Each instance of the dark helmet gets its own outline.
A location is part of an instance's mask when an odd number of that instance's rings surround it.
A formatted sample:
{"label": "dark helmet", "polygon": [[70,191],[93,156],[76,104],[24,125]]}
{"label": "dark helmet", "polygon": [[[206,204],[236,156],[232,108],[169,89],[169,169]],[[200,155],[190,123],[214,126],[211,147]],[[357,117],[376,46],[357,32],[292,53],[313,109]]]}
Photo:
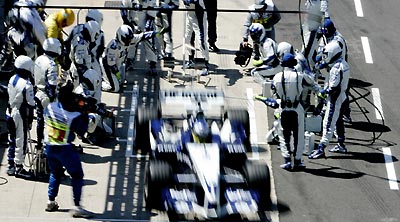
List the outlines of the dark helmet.
{"label": "dark helmet", "polygon": [[336,29],[332,20],[330,19],[326,19],[324,22],[323,27],[322,25],[321,31],[326,38],[331,38],[334,34],[336,31]]}
{"label": "dark helmet", "polygon": [[294,55],[290,53],[285,53],[283,56],[281,63],[281,66],[284,67],[288,67],[292,68],[297,65],[297,60],[296,60]]}
{"label": "dark helmet", "polygon": [[259,23],[253,23],[249,28],[250,37],[251,37],[254,42],[259,42],[263,41],[266,35],[266,32],[264,26]]}
{"label": "dark helmet", "polygon": [[58,100],[62,105],[65,110],[70,111],[76,111],[76,106],[75,101],[76,95],[77,94],[73,93],[74,87],[73,83],[70,81],[67,82],[59,88],[58,99]]}

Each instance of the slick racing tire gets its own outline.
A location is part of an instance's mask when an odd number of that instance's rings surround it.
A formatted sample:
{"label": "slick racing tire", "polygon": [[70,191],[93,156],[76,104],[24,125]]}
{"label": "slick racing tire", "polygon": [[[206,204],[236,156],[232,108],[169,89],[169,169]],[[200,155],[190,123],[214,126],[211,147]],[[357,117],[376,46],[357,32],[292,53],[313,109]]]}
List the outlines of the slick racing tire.
{"label": "slick racing tire", "polygon": [[142,151],[146,153],[150,151],[151,147],[150,146],[150,121],[155,119],[159,119],[161,115],[160,116],[160,112],[158,108],[141,106],[139,108],[138,106],[138,111],[136,117],[136,132],[135,145],[137,149],[141,149]]}
{"label": "slick racing tire", "polygon": [[151,160],[147,165],[146,169],[145,178],[145,184],[144,193],[146,205],[146,209],[153,209],[164,210],[166,209],[160,209],[163,207],[162,202],[162,189],[168,186],[172,181],[173,173],[172,168],[168,162],[157,160]]}
{"label": "slick racing tire", "polygon": [[225,115],[225,119],[227,118],[231,121],[236,121],[242,124],[244,128],[246,136],[246,137],[243,142],[243,144],[246,148],[247,151],[251,151],[250,136],[250,120],[248,111],[245,109],[230,109],[226,111]]}
{"label": "slick racing tire", "polygon": [[258,204],[260,210],[268,210],[271,206],[271,197],[270,199],[271,186],[269,168],[266,164],[250,161],[246,161],[244,165],[244,173],[249,189],[256,191],[259,195],[259,199]]}

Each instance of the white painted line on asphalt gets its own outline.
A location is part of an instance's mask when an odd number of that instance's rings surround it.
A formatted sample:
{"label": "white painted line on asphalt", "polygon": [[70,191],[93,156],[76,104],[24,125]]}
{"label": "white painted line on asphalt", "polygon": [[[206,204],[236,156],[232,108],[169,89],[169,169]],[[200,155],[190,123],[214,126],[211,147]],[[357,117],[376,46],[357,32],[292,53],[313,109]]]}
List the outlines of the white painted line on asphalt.
{"label": "white painted line on asphalt", "polygon": [[363,11],[361,3],[361,0],[354,0],[355,4],[356,13],[357,17],[364,17]]}
{"label": "white painted line on asphalt", "polygon": [[135,130],[135,117],[137,105],[137,98],[139,94],[138,86],[136,85],[133,86],[132,95],[131,105],[130,114],[128,128],[127,139],[126,152],[125,157],[134,157],[132,156],[133,152],[133,148],[134,142],[133,142]]}
{"label": "white painted line on asphalt", "polygon": [[372,55],[371,52],[369,42],[367,37],[361,37],[361,40],[362,44],[365,57],[365,59],[366,63],[371,64],[373,63]]}
{"label": "white painted line on asphalt", "polygon": [[255,116],[254,103],[253,97],[254,97],[252,88],[247,88],[246,92],[247,96],[248,104],[248,108],[250,127],[250,140],[252,151],[252,159],[259,159],[259,155],[258,148],[257,143],[258,145],[257,132],[256,120]]}
{"label": "white painted line on asphalt", "polygon": [[388,174],[389,186],[391,190],[399,190],[399,188],[396,175],[394,166],[393,162],[393,158],[391,153],[391,149],[387,147],[386,148],[382,148],[382,149],[384,156],[387,173]]}
{"label": "white painted line on asphalt", "polygon": [[375,110],[375,114],[377,119],[379,120],[383,120],[384,118],[382,106],[381,101],[380,93],[378,88],[371,88],[372,98],[373,96],[373,102],[376,107]]}

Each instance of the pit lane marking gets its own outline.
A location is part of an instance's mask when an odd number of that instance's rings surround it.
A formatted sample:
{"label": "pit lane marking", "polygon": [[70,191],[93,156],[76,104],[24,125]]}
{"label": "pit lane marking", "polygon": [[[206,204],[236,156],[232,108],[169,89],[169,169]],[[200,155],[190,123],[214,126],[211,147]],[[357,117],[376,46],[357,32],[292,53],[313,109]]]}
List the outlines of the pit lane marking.
{"label": "pit lane marking", "polygon": [[131,106],[129,118],[128,128],[126,146],[126,150],[125,157],[133,157],[133,144],[135,129],[135,117],[136,113],[137,103],[139,92],[138,86],[136,83],[133,87],[131,99]]}
{"label": "pit lane marking", "polygon": [[399,190],[397,179],[392,156],[391,149],[387,147],[382,148],[382,149],[384,156],[386,168],[388,176],[389,186],[391,190]]}
{"label": "pit lane marking", "polygon": [[364,51],[365,59],[366,63],[371,64],[373,63],[372,55],[371,53],[368,37],[361,37],[361,39],[363,50]]}
{"label": "pit lane marking", "polygon": [[384,118],[382,106],[381,101],[380,93],[378,88],[371,88],[372,98],[373,96],[373,102],[376,108],[375,111],[376,118],[379,120],[383,120]]}
{"label": "pit lane marking", "polygon": [[258,142],[257,133],[256,121],[255,114],[254,105],[254,101],[253,96],[254,98],[253,89],[251,88],[247,88],[246,92],[248,101],[248,109],[250,124],[250,140],[252,151],[252,159],[254,159],[258,160],[259,158],[258,145],[257,147]]}
{"label": "pit lane marking", "polygon": [[356,12],[357,17],[364,17],[363,11],[362,7],[361,0],[354,0]]}

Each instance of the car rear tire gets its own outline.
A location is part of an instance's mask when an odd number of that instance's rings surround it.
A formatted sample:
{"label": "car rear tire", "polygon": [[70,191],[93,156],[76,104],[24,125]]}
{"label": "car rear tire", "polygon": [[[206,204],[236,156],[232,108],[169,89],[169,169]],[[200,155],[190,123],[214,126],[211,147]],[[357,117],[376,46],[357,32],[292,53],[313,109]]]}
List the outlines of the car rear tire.
{"label": "car rear tire", "polygon": [[161,116],[160,112],[158,108],[141,106],[139,108],[138,106],[138,111],[136,117],[136,132],[135,145],[137,149],[141,149],[142,151],[146,153],[150,151],[151,147],[150,146],[150,121],[155,119],[159,119]]}
{"label": "car rear tire", "polygon": [[145,186],[144,193],[146,204],[146,209],[155,209],[162,210],[162,189],[167,186],[171,183],[173,174],[172,167],[167,162],[163,161],[155,160],[151,160],[147,165],[146,169],[145,178]]}
{"label": "car rear tire", "polygon": [[258,192],[259,194],[259,198],[258,205],[260,210],[268,210],[271,206],[271,197],[270,199],[271,186],[269,168],[266,164],[250,161],[246,161],[244,165],[244,174],[248,184],[249,188]]}

